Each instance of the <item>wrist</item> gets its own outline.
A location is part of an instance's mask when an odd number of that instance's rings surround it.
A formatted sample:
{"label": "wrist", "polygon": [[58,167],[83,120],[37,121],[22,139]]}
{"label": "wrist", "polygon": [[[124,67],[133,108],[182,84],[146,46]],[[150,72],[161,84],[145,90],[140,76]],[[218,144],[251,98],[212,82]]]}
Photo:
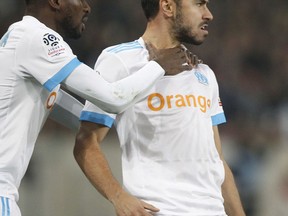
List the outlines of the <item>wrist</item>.
{"label": "wrist", "polygon": [[120,196],[123,192],[123,190],[121,189],[116,190],[113,194],[112,194],[108,197],[107,197],[110,202],[114,205],[115,205],[115,204],[117,201],[117,199],[118,201]]}

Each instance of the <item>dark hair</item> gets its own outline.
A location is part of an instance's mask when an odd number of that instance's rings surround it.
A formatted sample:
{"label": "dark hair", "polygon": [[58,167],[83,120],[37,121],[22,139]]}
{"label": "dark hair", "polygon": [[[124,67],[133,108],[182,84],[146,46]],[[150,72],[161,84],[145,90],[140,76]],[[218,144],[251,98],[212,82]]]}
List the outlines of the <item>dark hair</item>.
{"label": "dark hair", "polygon": [[42,0],[41,1],[39,0],[25,0],[26,5],[34,5],[32,4],[43,2]]}
{"label": "dark hair", "polygon": [[[141,0],[141,2],[142,8],[147,19],[148,20],[155,18],[159,11],[159,0]],[[180,6],[181,2],[181,0],[173,0],[177,6],[178,7]]]}
{"label": "dark hair", "polygon": [[141,0],[141,2],[142,8],[147,19],[148,20],[153,18],[158,14],[159,10],[159,0]]}

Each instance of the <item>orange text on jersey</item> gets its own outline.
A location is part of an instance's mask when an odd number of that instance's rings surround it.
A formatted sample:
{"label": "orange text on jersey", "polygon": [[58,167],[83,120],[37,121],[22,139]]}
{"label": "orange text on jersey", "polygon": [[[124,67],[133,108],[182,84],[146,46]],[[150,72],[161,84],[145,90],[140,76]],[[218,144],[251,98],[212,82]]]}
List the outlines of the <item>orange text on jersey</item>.
{"label": "orange text on jersey", "polygon": [[162,94],[158,93],[153,93],[148,96],[148,107],[153,111],[159,111],[166,107],[169,109],[176,107],[178,108],[185,107],[195,107],[195,108],[199,107],[199,108],[203,113],[207,113],[206,112],[209,107],[210,109],[211,101],[204,96],[196,96],[191,94],[187,95],[175,94],[177,95],[169,95],[163,96]]}

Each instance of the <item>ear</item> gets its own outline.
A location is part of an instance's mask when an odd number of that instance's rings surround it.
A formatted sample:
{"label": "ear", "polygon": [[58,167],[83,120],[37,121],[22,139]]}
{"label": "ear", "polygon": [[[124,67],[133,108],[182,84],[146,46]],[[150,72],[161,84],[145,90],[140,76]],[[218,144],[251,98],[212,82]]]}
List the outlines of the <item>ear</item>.
{"label": "ear", "polygon": [[160,0],[159,5],[160,3],[159,7],[160,5],[160,11],[162,11],[162,13],[168,17],[172,17],[174,14],[176,10],[176,5],[174,1],[172,0]]}
{"label": "ear", "polygon": [[49,5],[54,9],[57,10],[59,10],[61,6],[61,0],[48,0]]}

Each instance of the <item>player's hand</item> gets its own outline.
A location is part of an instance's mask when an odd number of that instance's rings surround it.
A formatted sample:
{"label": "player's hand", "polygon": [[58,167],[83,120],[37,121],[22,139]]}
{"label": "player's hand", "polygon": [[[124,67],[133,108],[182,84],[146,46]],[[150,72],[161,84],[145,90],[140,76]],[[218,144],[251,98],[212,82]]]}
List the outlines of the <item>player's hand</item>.
{"label": "player's hand", "polygon": [[112,200],[117,216],[152,216],[154,211],[158,213],[159,209],[145,202],[140,200],[133,196],[127,193],[122,191],[117,197]]}
{"label": "player's hand", "polygon": [[182,72],[186,70],[190,70],[194,67],[198,65],[199,64],[195,62],[198,62],[198,57],[190,52],[184,45],[180,45],[176,47],[172,48],[164,49],[157,49],[150,43],[146,43],[146,48],[148,49],[149,55],[149,60],[153,60],[157,62],[165,71],[165,75],[175,75]]}
{"label": "player's hand", "polygon": [[185,51],[188,63],[190,65],[194,68],[195,68],[199,65],[198,64],[204,63],[203,62],[202,60],[198,58],[198,56],[194,54],[190,51],[183,45],[180,46],[183,48],[184,52]]}

